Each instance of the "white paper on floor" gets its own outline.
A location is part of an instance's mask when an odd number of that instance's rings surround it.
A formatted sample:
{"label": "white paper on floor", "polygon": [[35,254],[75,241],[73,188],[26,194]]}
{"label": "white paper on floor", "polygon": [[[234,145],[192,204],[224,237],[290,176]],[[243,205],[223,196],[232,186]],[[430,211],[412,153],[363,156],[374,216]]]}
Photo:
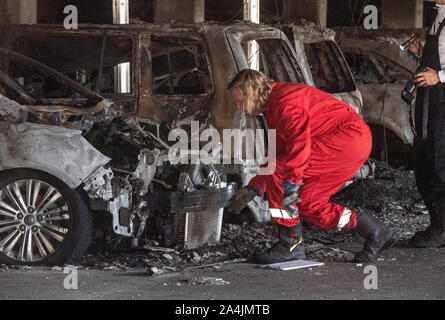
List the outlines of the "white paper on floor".
{"label": "white paper on floor", "polygon": [[294,261],[290,261],[277,263],[267,265],[263,265],[262,267],[269,268],[284,270],[284,271],[296,269],[320,266],[324,265],[324,263],[317,262],[313,261],[299,260],[292,260]]}

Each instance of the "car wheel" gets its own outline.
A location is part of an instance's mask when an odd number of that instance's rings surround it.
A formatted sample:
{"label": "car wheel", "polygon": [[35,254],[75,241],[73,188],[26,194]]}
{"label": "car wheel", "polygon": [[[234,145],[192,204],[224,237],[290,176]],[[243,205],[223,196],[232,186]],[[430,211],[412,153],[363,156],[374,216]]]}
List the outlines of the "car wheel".
{"label": "car wheel", "polygon": [[90,245],[92,233],[92,221],[86,198],[80,190],[73,190],[60,180],[52,175],[39,171],[27,169],[16,169],[0,172],[0,263],[9,264],[19,264],[34,265],[38,264],[51,265],[60,265],[66,262],[76,262]]}

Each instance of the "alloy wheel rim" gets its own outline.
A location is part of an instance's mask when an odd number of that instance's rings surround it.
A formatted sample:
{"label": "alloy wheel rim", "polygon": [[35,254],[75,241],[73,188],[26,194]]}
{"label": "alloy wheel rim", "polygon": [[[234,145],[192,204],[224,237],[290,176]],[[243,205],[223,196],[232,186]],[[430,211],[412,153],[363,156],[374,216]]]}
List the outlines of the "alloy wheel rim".
{"label": "alloy wheel rim", "polygon": [[72,217],[70,209],[67,202],[60,191],[51,185],[43,181],[36,179],[23,179],[11,183],[0,190],[0,253],[10,258],[19,262],[36,262],[47,258],[57,252],[65,240],[70,230]]}

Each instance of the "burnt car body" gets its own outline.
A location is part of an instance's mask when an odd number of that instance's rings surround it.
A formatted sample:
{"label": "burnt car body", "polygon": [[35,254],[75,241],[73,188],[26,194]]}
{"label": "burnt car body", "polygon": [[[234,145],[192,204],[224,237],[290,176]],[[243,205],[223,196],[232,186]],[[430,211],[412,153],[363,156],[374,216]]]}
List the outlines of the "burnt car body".
{"label": "burnt car body", "polygon": [[426,30],[414,29],[394,29],[366,30],[362,28],[351,27],[335,28],[337,42],[343,52],[352,71],[358,87],[363,97],[363,118],[370,125],[373,136],[373,148],[371,157],[378,160],[385,161],[395,166],[410,165],[411,146],[414,138],[411,119],[415,111],[401,99],[401,93],[406,83],[410,79],[417,68],[419,62],[406,50],[401,50],[400,45],[414,33],[418,33],[424,37]]}
{"label": "burnt car body", "polygon": [[[255,148],[260,158],[249,159],[241,155],[229,164],[190,163],[190,159],[202,146],[187,145],[184,164],[173,164],[168,154],[178,141],[168,141],[172,129],[182,129],[192,137],[207,128],[226,129],[267,129],[263,118],[250,119],[236,110],[230,92],[225,88],[236,73],[250,65],[244,47],[250,40],[259,43],[260,70],[276,81],[310,83],[309,71],[301,66],[288,40],[281,31],[268,26],[237,22],[229,26],[213,24],[179,25],[142,24],[124,25],[85,25],[76,30],[65,30],[62,26],[42,25],[11,25],[0,28],[0,82],[3,88],[0,103],[0,261],[6,263],[36,263],[57,264],[78,258],[88,247],[92,234],[91,211],[95,220],[103,220],[112,233],[132,238],[136,246],[146,230],[164,245],[178,243],[190,248],[219,241],[223,208],[234,191],[233,182],[244,185],[258,172],[267,142],[264,136],[252,143],[240,137],[244,149]],[[130,66],[129,91],[116,93],[116,68],[123,63]],[[267,203],[259,198],[248,205],[258,222],[262,221],[268,212]],[[191,120],[199,122],[195,128]]]}
{"label": "burnt car body", "polygon": [[[362,96],[355,83],[352,73],[342,52],[335,41],[335,32],[330,29],[323,29],[319,27],[314,23],[303,20],[299,23],[294,23],[280,26],[281,30],[285,33],[289,40],[293,45],[298,55],[299,60],[302,65],[306,65],[309,71],[310,85],[330,94],[336,98],[348,104],[363,118],[363,103]],[[355,175],[353,179],[363,178],[372,175],[374,168],[373,164],[367,161]],[[345,186],[353,182],[351,179]]]}
{"label": "burnt car body", "polygon": [[356,85],[350,69],[342,52],[335,41],[335,32],[330,29],[323,29],[312,23],[303,20],[301,23],[280,26],[296,49],[302,52],[301,59],[306,59],[305,63],[309,66],[311,73],[311,78],[314,86],[325,92],[329,93],[338,99],[352,106],[359,115],[363,116],[363,107],[362,96]]}

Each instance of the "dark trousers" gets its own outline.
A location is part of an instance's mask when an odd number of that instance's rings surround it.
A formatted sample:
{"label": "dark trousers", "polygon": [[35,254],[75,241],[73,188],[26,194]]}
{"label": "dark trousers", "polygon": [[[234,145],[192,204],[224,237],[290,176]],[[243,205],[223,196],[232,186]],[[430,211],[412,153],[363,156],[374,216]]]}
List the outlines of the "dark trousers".
{"label": "dark trousers", "polygon": [[[439,210],[445,212],[445,98],[441,91],[443,90],[441,84],[431,88],[430,96],[428,131],[426,139],[422,139],[422,106],[418,104],[416,108],[416,127],[417,135],[414,140],[414,168],[417,187],[430,213],[434,214]],[[422,93],[419,92],[418,98],[422,97]]]}

